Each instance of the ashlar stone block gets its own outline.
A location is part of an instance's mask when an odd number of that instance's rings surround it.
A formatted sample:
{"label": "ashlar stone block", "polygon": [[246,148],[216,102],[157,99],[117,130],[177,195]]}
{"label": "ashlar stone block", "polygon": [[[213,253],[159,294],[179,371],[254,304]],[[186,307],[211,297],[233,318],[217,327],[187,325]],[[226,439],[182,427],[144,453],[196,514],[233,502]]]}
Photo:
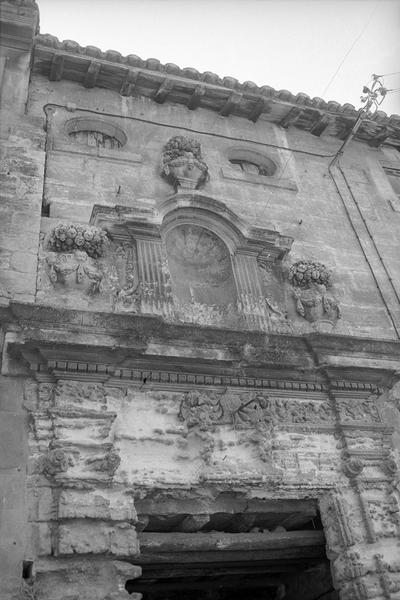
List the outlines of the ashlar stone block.
{"label": "ashlar stone block", "polygon": [[59,501],[59,518],[68,518],[73,519],[78,518],[90,518],[117,521],[136,521],[137,516],[132,496],[127,495],[117,489],[112,490],[108,489],[86,490],[64,489],[61,493]]}
{"label": "ashlar stone block", "polygon": [[78,520],[71,523],[60,525],[59,529],[58,552],[62,555],[85,554],[99,554],[110,553],[116,556],[136,556],[139,552],[139,548],[135,528],[128,523],[119,523],[114,526],[102,521],[97,521],[87,522]]}

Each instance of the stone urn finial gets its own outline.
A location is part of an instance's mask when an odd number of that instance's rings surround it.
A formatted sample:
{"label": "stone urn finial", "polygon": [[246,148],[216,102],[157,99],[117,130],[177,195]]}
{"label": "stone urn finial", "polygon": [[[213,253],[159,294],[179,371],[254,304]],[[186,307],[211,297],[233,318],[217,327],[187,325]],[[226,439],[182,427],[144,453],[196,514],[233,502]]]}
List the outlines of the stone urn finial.
{"label": "stone urn finial", "polygon": [[296,304],[296,312],[311,323],[315,323],[319,329],[331,329],[340,317],[340,309],[338,301],[329,290],[332,286],[332,275],[331,270],[321,263],[307,260],[300,260],[292,265],[289,272],[289,280],[293,287],[293,294]]}
{"label": "stone urn finial", "polygon": [[205,162],[202,160],[200,143],[193,139],[182,136],[175,136],[169,140],[163,148],[162,161],[162,174],[174,185],[176,192],[178,187],[188,190],[196,189],[202,186],[208,179],[208,168]]}

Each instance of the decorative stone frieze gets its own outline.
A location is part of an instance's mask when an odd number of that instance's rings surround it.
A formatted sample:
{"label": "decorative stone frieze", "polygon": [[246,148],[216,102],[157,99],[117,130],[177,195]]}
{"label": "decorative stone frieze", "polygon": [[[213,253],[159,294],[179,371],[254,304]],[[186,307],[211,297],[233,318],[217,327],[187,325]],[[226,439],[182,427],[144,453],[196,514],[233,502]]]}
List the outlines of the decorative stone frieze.
{"label": "decorative stone frieze", "polygon": [[379,413],[377,409],[376,402],[374,397],[365,399],[357,399],[351,396],[347,398],[337,398],[336,402],[339,412],[341,421],[346,422],[357,421],[378,423],[382,422]]}
{"label": "decorative stone frieze", "polygon": [[297,313],[302,317],[311,323],[315,323],[319,329],[324,328],[332,328],[341,316],[339,304],[337,300],[328,289],[332,287],[332,275],[330,270],[323,263],[302,260],[297,262],[291,266],[288,278],[293,287],[293,295],[295,302]]}
{"label": "decorative stone frieze", "polygon": [[202,159],[200,143],[193,139],[182,136],[175,136],[169,140],[163,148],[162,161],[162,173],[172,184],[177,189],[178,187],[189,190],[201,188],[208,179],[208,168],[206,164]]}
{"label": "decorative stone frieze", "polygon": [[279,425],[284,426],[288,424],[303,424],[334,423],[334,414],[329,403],[325,401],[290,400],[282,398],[271,398],[267,395],[260,392],[254,392],[239,394],[235,394],[230,391],[219,393],[208,390],[193,390],[185,394],[180,405],[179,417],[187,423],[188,427],[198,426],[202,431],[219,424],[225,423],[234,424],[236,428],[252,428],[258,425]]}

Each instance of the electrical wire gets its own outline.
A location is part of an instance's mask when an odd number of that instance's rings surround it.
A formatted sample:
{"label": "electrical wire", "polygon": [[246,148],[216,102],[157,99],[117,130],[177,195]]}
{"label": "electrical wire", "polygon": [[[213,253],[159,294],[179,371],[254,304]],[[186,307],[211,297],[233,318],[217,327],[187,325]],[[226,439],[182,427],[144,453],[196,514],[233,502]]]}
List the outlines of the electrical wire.
{"label": "electrical wire", "polygon": [[[297,153],[324,158],[332,158],[336,154],[323,154],[297,148],[289,148],[285,146],[262,141],[249,139],[242,137],[231,136],[197,129],[181,125],[174,124],[156,121],[135,116],[119,114],[85,108],[76,107],[76,112],[86,112],[100,116],[107,116],[120,119],[131,120],[171,129],[185,131],[196,134],[239,142],[248,143],[258,146],[275,148]],[[47,109],[53,107],[67,109],[67,105],[55,103],[48,103],[42,107],[48,121],[48,115]]]}
{"label": "electrical wire", "polygon": [[381,77],[386,77],[400,74],[400,70],[399,72],[388,73],[380,75],[378,76]]}
{"label": "electrical wire", "polygon": [[370,23],[375,12],[379,4],[376,4],[371,13],[367,21],[357,37],[356,38],[338,66],[336,70],[329,81],[321,96],[323,98],[327,92],[327,91],[349,55],[359,40],[365,32]]}

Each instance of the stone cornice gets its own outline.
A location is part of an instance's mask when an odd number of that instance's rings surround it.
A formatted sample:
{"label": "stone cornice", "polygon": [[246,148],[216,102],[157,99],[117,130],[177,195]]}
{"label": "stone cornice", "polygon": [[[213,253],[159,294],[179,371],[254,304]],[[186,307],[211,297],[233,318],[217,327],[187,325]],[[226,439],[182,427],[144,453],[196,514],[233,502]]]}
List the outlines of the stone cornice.
{"label": "stone cornice", "polygon": [[[142,381],[146,377],[157,383],[259,387],[321,391],[327,383],[341,395],[366,394],[375,393],[380,386],[390,385],[399,365],[400,346],[399,342],[342,336],[315,334],[310,336],[269,334],[253,331],[241,331],[167,323],[156,317],[71,310],[13,303],[0,309],[0,320],[5,326],[7,351],[10,356],[23,357],[33,371],[48,374],[62,372],[73,379],[79,374],[86,379]],[[327,366],[324,362],[326,353],[337,356],[337,364]],[[211,348],[214,359],[207,359]]]}
{"label": "stone cornice", "polygon": [[[51,81],[66,79],[78,82],[89,88],[96,86],[114,90],[125,96],[143,95],[161,104],[167,101],[183,104],[192,110],[201,107],[216,111],[225,117],[231,114],[249,119],[255,123],[259,118],[287,127],[292,125],[320,137],[323,132],[344,140],[354,124],[359,112],[351,105],[331,101],[327,102],[320,98],[311,98],[303,92],[295,95],[286,90],[276,90],[269,86],[259,86],[249,81],[242,83],[231,77],[222,78],[211,72],[201,73],[191,68],[182,69],[171,63],[163,65],[156,59],[143,60],[135,55],[122,56],[119,52],[112,50],[104,52],[93,46],[81,47],[78,43],[68,40],[62,42],[52,35],[39,35],[35,37],[34,71],[47,75]],[[384,142],[400,147],[400,115],[387,116],[383,111],[379,111],[369,120],[365,120],[356,134],[357,139],[368,142],[371,146],[378,146]]]}

